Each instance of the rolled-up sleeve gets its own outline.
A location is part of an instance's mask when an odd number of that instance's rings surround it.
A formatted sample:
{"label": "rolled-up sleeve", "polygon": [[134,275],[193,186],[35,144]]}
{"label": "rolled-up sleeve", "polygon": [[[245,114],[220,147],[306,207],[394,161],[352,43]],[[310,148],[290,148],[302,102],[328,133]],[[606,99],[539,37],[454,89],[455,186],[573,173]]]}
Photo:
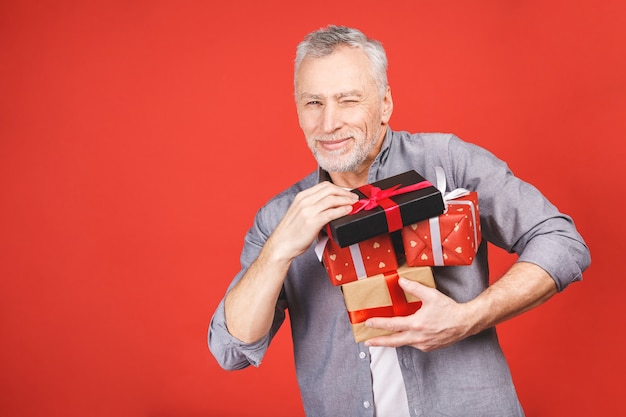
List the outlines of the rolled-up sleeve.
{"label": "rolled-up sleeve", "polygon": [[558,290],[562,291],[572,282],[582,279],[582,273],[590,264],[590,252],[582,237],[577,230],[571,217],[561,212],[533,185],[515,176],[506,164],[491,153],[482,148],[453,137],[449,143],[449,162],[454,173],[452,178],[447,179],[454,182],[453,186],[472,189],[478,191],[482,230],[485,239],[497,246],[518,255],[518,260],[535,264],[548,272],[555,282]]}
{"label": "rolled-up sleeve", "polygon": [[253,343],[244,343],[230,334],[226,326],[224,310],[224,299],[219,304],[211,320],[209,329],[208,340],[209,348],[221,367],[227,370],[233,370],[242,369],[250,365],[259,366],[269,344],[270,337],[269,333],[259,340]]}

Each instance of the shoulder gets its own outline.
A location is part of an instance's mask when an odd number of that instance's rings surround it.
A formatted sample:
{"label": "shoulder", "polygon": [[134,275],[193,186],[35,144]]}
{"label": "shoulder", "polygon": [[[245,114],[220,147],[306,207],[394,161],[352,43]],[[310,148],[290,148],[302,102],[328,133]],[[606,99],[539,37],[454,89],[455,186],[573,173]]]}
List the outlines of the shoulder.
{"label": "shoulder", "polygon": [[403,169],[415,169],[427,178],[434,177],[434,168],[439,165],[447,171],[451,170],[456,163],[465,159],[466,155],[473,152],[469,143],[462,140],[454,133],[438,132],[421,132],[413,133],[406,131],[391,131],[389,143],[387,160],[396,165],[400,163]]}
{"label": "shoulder", "polygon": [[390,161],[401,161],[405,163],[402,168],[415,169],[431,181],[436,178],[435,167],[442,167],[446,173],[448,185],[452,187],[460,187],[470,189],[477,186],[478,181],[488,178],[496,173],[501,174],[507,171],[506,165],[485,148],[462,139],[454,133],[442,132],[432,132],[412,133],[405,131],[391,131],[391,138],[389,146]]}
{"label": "shoulder", "polygon": [[413,133],[406,131],[391,131],[390,148],[394,151],[402,153],[411,153],[418,152],[437,159],[448,158],[450,155],[474,146],[468,142],[466,142],[453,133],[441,132],[417,132]]}
{"label": "shoulder", "polygon": [[415,144],[422,144],[426,146],[447,146],[451,141],[460,140],[455,134],[443,132],[419,132],[397,131],[391,131],[392,142],[401,142]]}

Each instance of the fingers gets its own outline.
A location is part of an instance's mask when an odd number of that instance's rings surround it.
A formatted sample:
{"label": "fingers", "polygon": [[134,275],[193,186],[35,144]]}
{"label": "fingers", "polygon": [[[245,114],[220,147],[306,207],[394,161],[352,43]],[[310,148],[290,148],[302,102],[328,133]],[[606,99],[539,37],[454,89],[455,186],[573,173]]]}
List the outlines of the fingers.
{"label": "fingers", "polygon": [[406,345],[410,345],[417,347],[416,333],[414,332],[414,328],[411,322],[411,316],[406,317],[378,318],[367,319],[366,326],[376,328],[392,331],[392,334],[372,338],[365,341],[365,346],[374,346],[397,347]]}
{"label": "fingers", "polygon": [[374,346],[389,347],[397,347],[407,345],[409,345],[409,341],[404,333],[395,333],[385,336],[381,336],[369,339],[363,343],[368,347]]}
{"label": "fingers", "polygon": [[[415,320],[414,315],[419,313],[419,311],[413,315],[401,317],[389,317],[391,318],[378,317],[370,318],[365,322],[366,326],[383,329],[395,332],[401,332],[411,330],[415,330]],[[422,307],[424,309],[424,302],[428,303],[431,298],[436,296],[436,294],[431,294],[432,291],[438,291],[414,281],[409,280],[400,276],[398,282],[404,291],[413,295],[423,302]]]}
{"label": "fingers", "polygon": [[356,194],[328,182],[323,182],[299,193],[294,200],[294,204],[298,204],[303,206],[316,208],[320,212],[331,209],[338,208],[346,209],[351,207],[359,198]]}
{"label": "fingers", "polygon": [[352,205],[358,200],[358,196],[354,193],[336,186],[328,182],[323,182],[299,193],[294,200],[291,211],[315,228],[320,229],[324,225],[330,221],[348,214],[352,210]]}
{"label": "fingers", "polygon": [[413,314],[405,317],[377,318],[371,318],[366,321],[366,326],[391,331],[391,335],[372,338],[365,343],[369,346],[396,346],[408,345],[423,351],[428,351],[448,346],[466,337],[469,333],[469,327],[466,319],[468,314],[467,304],[461,304],[435,289],[401,278],[398,282],[405,291],[414,295],[422,301],[422,307]]}
{"label": "fingers", "polygon": [[425,301],[427,302],[441,293],[433,288],[429,287],[418,282],[407,279],[403,277],[399,277],[398,282],[400,286],[404,291],[413,295],[423,302]]}
{"label": "fingers", "polygon": [[405,317],[393,317],[389,318],[377,317],[368,319],[365,323],[367,327],[369,327],[387,330],[395,332],[399,332],[409,330],[411,329],[411,320],[409,315]]}
{"label": "fingers", "polygon": [[365,345],[369,347],[373,346],[390,347],[410,346],[422,351],[427,352],[448,346],[452,343],[450,342],[444,344],[424,338],[421,338],[413,333],[409,332],[399,332],[388,335],[376,337],[365,341]]}
{"label": "fingers", "polygon": [[350,191],[340,188],[329,182],[322,182],[297,194],[282,220],[274,231],[271,238],[273,247],[281,257],[290,259],[301,254],[308,249],[323,227],[330,221],[343,216],[349,214],[352,208],[352,204],[358,200],[358,196]]}

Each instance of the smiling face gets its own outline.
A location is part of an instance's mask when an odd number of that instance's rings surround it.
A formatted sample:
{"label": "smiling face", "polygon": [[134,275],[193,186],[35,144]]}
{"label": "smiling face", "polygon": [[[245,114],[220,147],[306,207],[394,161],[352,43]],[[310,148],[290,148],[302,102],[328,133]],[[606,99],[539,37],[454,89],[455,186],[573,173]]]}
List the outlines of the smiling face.
{"label": "smiling face", "polygon": [[379,89],[373,76],[370,63],[364,52],[360,48],[340,47],[331,54],[323,57],[306,57],[302,62],[295,76],[295,97],[300,126],[304,133],[309,147],[320,166],[328,172],[366,172],[380,150],[393,107],[390,90],[387,88],[385,96],[381,97]]}

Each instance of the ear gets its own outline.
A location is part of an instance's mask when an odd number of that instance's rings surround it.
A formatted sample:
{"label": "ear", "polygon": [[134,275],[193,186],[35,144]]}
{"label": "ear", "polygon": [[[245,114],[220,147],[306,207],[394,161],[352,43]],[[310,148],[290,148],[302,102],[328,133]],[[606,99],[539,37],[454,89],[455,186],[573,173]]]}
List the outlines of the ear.
{"label": "ear", "polygon": [[393,111],[393,101],[391,93],[391,89],[388,85],[386,93],[383,99],[382,105],[381,124],[386,125],[389,121]]}

